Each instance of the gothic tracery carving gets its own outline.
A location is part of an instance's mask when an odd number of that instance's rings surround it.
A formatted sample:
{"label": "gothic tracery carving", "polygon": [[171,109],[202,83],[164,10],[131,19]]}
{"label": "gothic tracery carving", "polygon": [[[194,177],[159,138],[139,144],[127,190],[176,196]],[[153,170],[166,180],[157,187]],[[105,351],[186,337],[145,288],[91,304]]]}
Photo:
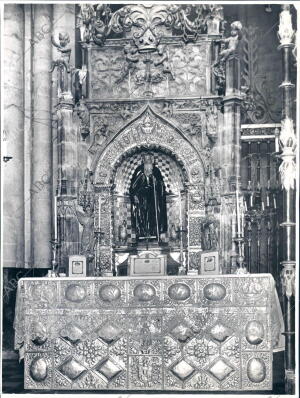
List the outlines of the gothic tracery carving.
{"label": "gothic tracery carving", "polygon": [[[191,180],[200,182],[204,178],[203,171],[202,161],[198,152],[194,149],[192,145],[170,126],[163,122],[154,115],[152,111],[147,110],[142,116],[127,127],[118,135],[114,139],[109,146],[105,149],[101,155],[101,160],[98,164],[96,171],[96,180],[98,184],[107,184],[112,171],[111,166],[117,163],[120,150],[125,151],[134,148],[138,145],[148,147],[154,142],[159,142],[161,146],[166,148],[173,153],[180,157],[183,156],[185,160],[187,170],[190,170]],[[104,173],[106,175],[104,179],[99,176]]]}

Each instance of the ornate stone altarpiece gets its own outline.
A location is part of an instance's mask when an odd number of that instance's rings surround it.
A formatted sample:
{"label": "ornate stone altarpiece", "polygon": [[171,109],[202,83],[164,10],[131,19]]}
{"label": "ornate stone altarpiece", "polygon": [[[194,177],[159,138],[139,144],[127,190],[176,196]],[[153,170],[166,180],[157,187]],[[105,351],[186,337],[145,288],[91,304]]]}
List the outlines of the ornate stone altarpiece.
{"label": "ornate stone altarpiece", "polygon": [[[125,6],[112,15],[106,5],[80,7],[78,26],[81,39],[82,64],[79,99],[73,111],[73,124],[64,125],[64,116],[60,127],[72,131],[69,147],[75,149],[73,133],[77,133],[77,153],[69,157],[61,155],[64,160],[59,185],[64,186],[66,180],[77,187],[77,192],[73,189],[60,195],[58,212],[63,234],[59,258],[63,267],[69,255],[77,254],[84,233],[74,215],[66,216],[66,210],[76,202],[81,206],[81,183],[87,170],[93,176],[93,204],[94,232],[98,232],[98,239],[95,243],[96,250],[80,250],[91,262],[98,263],[100,275],[115,272],[116,247],[122,245],[130,251],[135,245],[130,216],[130,201],[126,191],[133,171],[134,157],[138,157],[144,151],[153,151],[158,162],[166,159],[172,170],[179,169],[177,189],[172,184],[167,201],[169,228],[165,241],[169,249],[184,252],[184,265],[187,271],[197,272],[201,250],[220,250],[220,264],[230,263],[232,237],[225,232],[226,225],[231,223],[231,218],[225,215],[226,224],[221,222],[221,195],[226,178],[219,173],[221,167],[218,138],[222,135],[223,111],[222,97],[217,93],[212,67],[215,49],[214,41],[222,36],[222,7],[201,5],[195,8],[195,21],[189,24],[189,9],[184,6],[152,5]],[[213,247],[206,247],[202,237],[208,209],[212,211],[219,242]],[[127,242],[119,242],[118,232],[126,224]],[[180,232],[180,237],[170,239],[172,229]],[[107,11],[110,18],[101,22],[102,17]],[[112,31],[118,34],[114,39],[108,34]],[[181,211],[182,222],[177,221]],[[62,104],[62,113],[67,112]],[[128,173],[125,167],[131,167]],[[101,206],[99,217],[99,202]]]}
{"label": "ornate stone altarpiece", "polygon": [[24,353],[25,367],[25,388],[41,390],[170,390],[201,391],[272,390],[272,350],[281,346],[282,318],[272,277],[267,274],[256,275],[230,275],[214,277],[160,277],[144,279],[135,277],[78,279],[74,278],[25,278],[19,281],[15,325],[15,347]]}

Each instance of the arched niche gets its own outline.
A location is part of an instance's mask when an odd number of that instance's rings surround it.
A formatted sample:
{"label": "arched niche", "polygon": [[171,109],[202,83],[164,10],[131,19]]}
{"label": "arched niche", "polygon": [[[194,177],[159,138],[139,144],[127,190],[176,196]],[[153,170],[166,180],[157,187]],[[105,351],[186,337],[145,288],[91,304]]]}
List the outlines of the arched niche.
{"label": "arched niche", "polygon": [[[170,240],[172,226],[177,229],[187,227],[187,188],[188,178],[187,173],[183,166],[173,154],[165,151],[159,146],[152,145],[149,147],[136,147],[134,151],[128,151],[124,154],[115,169],[113,175],[113,184],[112,197],[113,206],[112,211],[114,231],[115,241],[118,245],[118,230],[121,225],[126,225],[128,239],[127,242],[130,245],[136,243],[135,232],[132,228],[131,209],[131,201],[129,191],[134,172],[143,164],[143,157],[150,150],[154,160],[154,164],[160,171],[163,179],[166,191],[166,202],[168,226],[168,230],[167,235],[163,238],[165,243],[167,243],[171,246],[178,246],[179,242]],[[181,210],[179,207],[181,203]]]}
{"label": "arched niche", "polygon": [[[177,207],[174,212],[178,215],[180,211],[178,204],[180,196],[181,216],[182,224],[175,227],[188,230],[185,239],[187,254],[187,264],[190,257],[189,250],[191,242],[194,251],[201,249],[201,219],[203,212],[203,194],[205,174],[204,162],[200,154],[187,138],[183,135],[181,131],[153,111],[148,105],[143,112],[115,135],[103,150],[96,153],[92,165],[92,170],[94,174],[94,183],[98,205],[95,210],[95,215],[101,222],[96,221],[96,227],[101,229],[103,235],[101,241],[101,248],[99,252],[100,262],[104,270],[108,270],[114,262],[114,248],[117,244],[118,227],[123,220],[122,217],[130,217],[130,204],[127,197],[127,208],[118,208],[117,200],[119,196],[126,195],[127,188],[130,183],[130,174],[136,169],[132,167],[123,177],[126,181],[119,181],[122,177],[122,165],[125,167],[132,162],[136,161],[136,168],[140,161],[137,154],[144,150],[151,151],[157,154],[157,159],[167,156],[174,163],[180,172],[181,179],[177,193],[181,191],[177,200]],[[119,220],[115,220],[118,213]],[[99,218],[99,205],[101,209]]]}
{"label": "arched niche", "polygon": [[183,135],[181,131],[153,111],[151,107],[147,106],[143,112],[135,119],[122,129],[118,134],[113,137],[104,150],[96,154],[92,163],[92,169],[94,173],[94,182],[96,186],[109,186],[112,184],[114,171],[122,159],[124,153],[131,151],[135,151],[137,147],[151,148],[153,145],[161,147],[164,152],[171,153],[182,165],[187,174],[187,179],[190,184],[196,184],[203,183],[204,179],[204,164],[200,154],[187,138]]}

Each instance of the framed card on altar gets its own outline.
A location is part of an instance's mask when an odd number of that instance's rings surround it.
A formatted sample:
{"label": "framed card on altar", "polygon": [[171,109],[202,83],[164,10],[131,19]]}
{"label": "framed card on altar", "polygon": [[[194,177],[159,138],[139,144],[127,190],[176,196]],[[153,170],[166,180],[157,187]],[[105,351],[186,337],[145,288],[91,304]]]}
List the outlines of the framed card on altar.
{"label": "framed card on altar", "polygon": [[73,255],[69,256],[69,271],[68,276],[73,277],[85,277],[87,276],[86,265],[86,257],[81,255]]}
{"label": "framed card on altar", "polygon": [[200,255],[200,259],[199,274],[202,275],[215,275],[219,274],[220,269],[219,268],[219,255],[218,251],[202,251]]}

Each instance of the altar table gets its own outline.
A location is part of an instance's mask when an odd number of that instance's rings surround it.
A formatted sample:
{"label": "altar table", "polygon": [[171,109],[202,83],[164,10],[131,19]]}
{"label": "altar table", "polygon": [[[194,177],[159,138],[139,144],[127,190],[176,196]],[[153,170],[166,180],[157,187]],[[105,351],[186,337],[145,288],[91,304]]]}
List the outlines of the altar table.
{"label": "altar table", "polygon": [[165,276],[145,279],[141,277],[77,278],[24,278],[19,281],[15,317],[15,346],[24,357],[24,384],[26,389],[61,390],[180,390],[197,391],[272,390],[272,350],[282,348],[283,321],[273,278],[268,274],[196,276]]}

